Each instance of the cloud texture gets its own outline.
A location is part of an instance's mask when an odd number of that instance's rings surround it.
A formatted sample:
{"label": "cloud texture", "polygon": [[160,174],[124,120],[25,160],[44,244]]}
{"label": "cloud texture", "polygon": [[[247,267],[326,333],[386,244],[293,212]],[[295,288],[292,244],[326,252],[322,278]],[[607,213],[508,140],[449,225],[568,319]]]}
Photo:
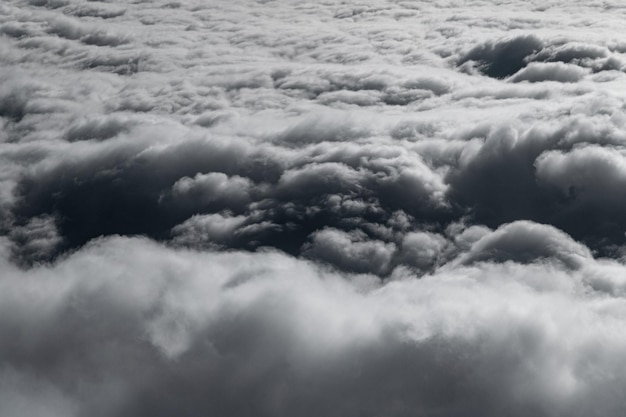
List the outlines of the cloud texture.
{"label": "cloud texture", "polygon": [[7,0],[0,3],[0,415],[5,416],[490,416],[623,416],[626,387],[626,264],[626,87],[622,6],[616,2],[438,2],[381,0],[340,2],[183,0],[142,2],[63,0]]}

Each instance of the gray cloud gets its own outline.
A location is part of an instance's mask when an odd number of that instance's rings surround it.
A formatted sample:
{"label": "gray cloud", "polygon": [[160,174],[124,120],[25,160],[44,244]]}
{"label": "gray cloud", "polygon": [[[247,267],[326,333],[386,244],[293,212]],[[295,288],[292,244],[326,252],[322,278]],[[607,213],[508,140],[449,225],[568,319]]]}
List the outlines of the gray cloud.
{"label": "gray cloud", "polygon": [[556,416],[623,416],[623,307],[626,242],[624,146],[626,142],[624,51],[619,4],[551,1],[507,2],[295,2],[290,0],[209,2],[196,0],[142,2],[63,0],[4,0],[0,7],[0,416],[157,416],[161,415],[362,416]]}
{"label": "gray cloud", "polygon": [[586,247],[575,242],[568,236],[559,230],[549,226],[541,225],[525,221],[519,221],[501,227],[495,231],[481,238],[472,245],[469,251],[462,259],[462,263],[470,263],[488,260],[502,262],[509,260],[521,263],[544,260],[556,260],[571,268],[577,268],[592,257],[591,253]]}
{"label": "gray cloud", "polygon": [[543,42],[534,35],[523,35],[507,39],[503,39],[495,42],[489,41],[481,45],[475,47],[462,57],[459,63],[462,64],[466,62],[473,61],[477,63],[481,72],[491,77],[498,78],[503,78],[512,75],[525,67],[528,57],[534,54],[543,47]]}
{"label": "gray cloud", "polygon": [[[592,258],[582,258],[583,273],[568,272],[555,265],[485,264],[483,268],[455,268],[417,281],[399,272],[387,286],[368,276],[341,276],[318,269],[315,265],[270,252],[257,254],[175,251],[144,240],[116,238],[96,242],[55,265],[20,271],[4,263],[3,312],[1,354],[13,367],[3,371],[3,395],[12,395],[2,406],[9,412],[37,412],[38,407],[46,407],[51,415],[94,413],[98,415],[150,415],[181,410],[184,415],[218,410],[230,416],[253,411],[262,415],[312,415],[340,413],[344,415],[406,415],[413,406],[428,414],[439,412],[452,416],[467,410],[485,415],[522,414],[532,410],[544,416],[563,411],[576,416],[600,409],[607,415],[619,415],[622,394],[610,387],[620,383],[624,338],[610,329],[621,326],[621,307],[586,285],[583,277],[610,275],[624,266],[596,264]],[[11,337],[18,325],[22,337]]]}
{"label": "gray cloud", "polygon": [[525,81],[534,82],[548,81],[569,82],[576,82],[580,80],[585,76],[585,70],[577,66],[560,63],[532,63],[527,66],[516,73],[510,78],[510,81],[515,82]]}
{"label": "gray cloud", "polygon": [[392,257],[396,249],[394,244],[370,239],[365,234],[356,232],[348,233],[333,229],[324,229],[313,234],[311,244],[306,246],[304,252],[305,256],[331,263],[349,271],[358,272],[371,272],[382,274],[388,271]]}

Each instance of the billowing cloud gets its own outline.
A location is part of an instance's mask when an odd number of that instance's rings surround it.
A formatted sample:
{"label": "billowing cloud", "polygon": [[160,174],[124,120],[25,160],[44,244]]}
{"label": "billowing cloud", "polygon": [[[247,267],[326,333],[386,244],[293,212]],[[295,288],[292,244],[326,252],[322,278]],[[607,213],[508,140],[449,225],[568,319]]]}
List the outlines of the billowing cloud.
{"label": "billowing cloud", "polygon": [[305,255],[336,265],[343,269],[356,272],[367,272],[372,271],[379,274],[384,273],[388,270],[391,259],[395,251],[395,244],[369,239],[364,233],[348,233],[333,229],[325,229],[314,233],[311,244],[306,246]]}
{"label": "billowing cloud", "polygon": [[473,61],[479,66],[481,72],[491,77],[498,78],[504,78],[514,74],[523,68],[527,62],[527,58],[538,51],[543,47],[543,43],[537,36],[531,35],[522,35],[512,38],[495,41],[488,41],[471,49],[460,61],[460,64]]}
{"label": "billowing cloud", "polygon": [[524,221],[520,221],[503,226],[494,232],[486,235],[473,244],[467,254],[463,256],[463,263],[471,263],[479,261],[495,261],[499,262],[512,261],[519,263],[525,263],[544,260],[554,260],[562,262],[565,266],[576,268],[581,266],[586,261],[592,258],[590,251],[585,246],[573,241],[570,237],[555,228]]}
{"label": "billowing cloud", "polygon": [[509,81],[516,82],[526,81],[531,82],[551,81],[564,82],[578,82],[585,74],[585,70],[577,66],[560,63],[531,63],[526,68],[522,69],[513,75]]}
{"label": "billowing cloud", "polygon": [[[468,410],[488,416],[537,410],[543,416],[562,412],[580,416],[599,409],[607,415],[617,415],[621,409],[622,364],[624,360],[623,306],[620,300],[607,298],[605,289],[595,289],[587,283],[590,275],[613,277],[624,272],[623,264],[600,264],[583,256],[580,273],[552,264],[489,263],[439,272],[419,280],[399,270],[387,285],[368,275],[338,275],[307,262],[269,251],[259,254],[176,251],[142,239],[113,238],[94,242],[56,265],[20,271],[3,260],[1,353],[11,366],[2,370],[3,413],[35,412],[45,406],[49,415],[148,415],[182,410],[183,415],[217,411],[231,416],[252,411],[261,415],[381,415],[406,415],[410,409],[454,415]],[[614,284],[624,289],[624,279]]]}
{"label": "billowing cloud", "polygon": [[6,0],[0,3],[0,413],[5,416],[349,416],[624,416],[624,295],[626,291],[626,153],[626,56],[618,4],[552,1],[502,2],[411,2],[391,0],[345,2],[161,0],[152,2],[61,0]]}

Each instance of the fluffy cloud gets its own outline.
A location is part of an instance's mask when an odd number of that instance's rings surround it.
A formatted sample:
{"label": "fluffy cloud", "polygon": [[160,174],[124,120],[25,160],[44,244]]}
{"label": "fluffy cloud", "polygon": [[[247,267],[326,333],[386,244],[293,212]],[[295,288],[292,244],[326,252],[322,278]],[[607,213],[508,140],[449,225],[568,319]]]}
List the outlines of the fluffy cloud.
{"label": "fluffy cloud", "polygon": [[476,62],[479,66],[481,72],[491,77],[502,78],[515,74],[525,66],[527,57],[537,52],[543,47],[543,43],[537,36],[531,35],[522,35],[509,39],[504,39],[496,41],[488,41],[471,49],[467,54],[462,57],[459,63],[462,64],[472,61]]}
{"label": "fluffy cloud", "polygon": [[566,82],[578,82],[585,74],[585,70],[575,65],[570,65],[556,62],[558,63],[531,63],[526,68],[522,69],[513,75],[509,81],[516,82],[526,81],[531,82],[551,81]]}
{"label": "fluffy cloud", "polygon": [[349,271],[360,272],[367,272],[371,271],[381,274],[388,270],[391,258],[395,251],[395,245],[367,238],[364,233],[348,233],[333,229],[325,229],[314,233],[311,245],[306,247],[305,254],[310,257],[331,263]]}
{"label": "fluffy cloud", "polygon": [[511,261],[519,263],[525,263],[540,260],[554,260],[562,262],[566,266],[572,268],[578,268],[586,261],[592,258],[590,251],[584,246],[574,241],[567,235],[555,228],[526,221],[520,221],[503,226],[494,232],[486,235],[474,243],[466,255],[462,259],[462,263],[471,263],[479,261],[494,261],[498,262]]}
{"label": "fluffy cloud", "polygon": [[442,411],[446,416],[469,410],[483,415],[522,414],[535,409],[542,416],[561,412],[580,416],[599,409],[606,415],[618,415],[621,409],[622,364],[624,360],[623,302],[606,296],[606,289],[592,289],[588,276],[623,276],[615,285],[625,288],[623,264],[601,264],[588,257],[581,258],[581,273],[563,269],[556,264],[490,263],[441,271],[419,280],[399,270],[387,285],[368,275],[339,275],[278,253],[224,253],[172,250],[142,239],[112,238],[95,242],[54,265],[20,271],[3,260],[1,353],[9,364],[2,372],[3,413],[46,412],[50,415],[145,415],[177,411],[186,415],[217,410],[231,416],[251,411],[263,415],[335,415],[405,415],[415,408],[426,414]]}
{"label": "fluffy cloud", "polygon": [[625,51],[617,3],[545,1],[509,2],[412,2],[389,0],[346,2],[161,0],[152,2],[61,0],[4,0],[0,7],[0,416],[268,415],[273,416],[540,415],[623,415],[624,312],[626,241],[626,180]]}

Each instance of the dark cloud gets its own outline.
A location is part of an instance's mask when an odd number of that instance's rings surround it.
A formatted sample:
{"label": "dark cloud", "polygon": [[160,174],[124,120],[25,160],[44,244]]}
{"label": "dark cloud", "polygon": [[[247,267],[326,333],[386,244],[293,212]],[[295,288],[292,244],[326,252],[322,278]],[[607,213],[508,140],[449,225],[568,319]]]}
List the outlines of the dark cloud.
{"label": "dark cloud", "polygon": [[[244,173],[249,169],[253,179],[261,180],[267,174],[254,168],[256,157],[236,163],[246,151],[235,143],[224,146],[214,142],[196,141],[171,146],[161,150],[150,150],[144,140],[126,141],[125,136],[112,142],[105,142],[100,149],[81,154],[79,159],[61,158],[57,164],[33,172],[22,180],[16,191],[21,201],[13,213],[20,218],[46,213],[55,214],[59,219],[59,226],[71,246],[84,243],[91,238],[105,234],[148,234],[157,236],[192,214],[210,208],[214,210],[229,209],[243,210],[248,199],[246,194],[250,184],[249,180],[242,177],[229,178],[225,173],[215,171],[222,169],[228,173],[235,172]],[[266,170],[271,169],[271,160],[264,163]],[[214,171],[202,176],[201,172],[207,169]]]}
{"label": "dark cloud", "polygon": [[459,60],[459,65],[472,61],[478,65],[480,71],[489,77],[502,78],[512,75],[525,67],[528,61],[527,58],[543,48],[544,44],[536,35],[522,35],[517,37],[507,38],[496,41],[489,41],[473,48]]}
{"label": "dark cloud", "polygon": [[45,216],[31,218],[25,225],[13,225],[12,229],[9,234],[9,238],[14,242],[16,255],[17,260],[26,259],[37,262],[47,261],[53,258],[57,253],[57,248],[61,245],[62,239],[58,233],[54,218]]}
{"label": "dark cloud", "polygon": [[535,82],[544,81],[577,82],[586,74],[585,68],[591,68],[595,71],[619,70],[623,65],[617,57],[611,56],[607,46],[576,42],[568,42],[558,38],[547,42],[534,35],[521,35],[514,37],[505,38],[495,41],[488,41],[473,48],[459,58],[458,65],[462,68],[470,70],[475,67],[479,72],[491,77],[502,79],[509,77],[510,81],[516,82],[523,81]]}
{"label": "dark cloud", "polygon": [[[450,185],[449,196],[459,204],[473,207],[472,213],[478,222],[494,227],[519,219],[529,219],[557,226],[578,239],[583,239],[597,249],[609,242],[620,244],[625,240],[622,231],[624,223],[616,208],[622,205],[613,199],[616,195],[603,188],[619,181],[619,164],[622,157],[610,147],[591,146],[588,161],[596,160],[598,176],[588,171],[580,177],[580,170],[576,175],[568,163],[555,164],[550,170],[548,160],[561,162],[570,159],[562,155],[581,155],[583,148],[571,148],[580,140],[590,142],[611,142],[614,134],[611,130],[600,131],[595,127],[573,124],[557,130],[529,129],[520,135],[510,128],[491,131],[485,142],[470,160],[461,164],[458,171],[452,170],[448,179]],[[594,186],[576,184],[576,178],[594,179]],[[599,193],[588,200],[585,196],[591,187]],[[598,149],[603,156],[596,159],[591,155]],[[572,175],[571,179],[564,180],[566,175]],[[588,205],[597,203],[594,210]]]}
{"label": "dark cloud", "polygon": [[622,208],[626,202],[619,191],[624,181],[624,157],[620,149],[606,148],[592,145],[578,148],[566,153],[555,151],[544,153],[537,161],[537,177],[543,187],[554,192],[559,197],[562,216],[561,221],[565,227],[575,225],[584,235],[620,242],[624,239],[623,232],[626,222]]}

